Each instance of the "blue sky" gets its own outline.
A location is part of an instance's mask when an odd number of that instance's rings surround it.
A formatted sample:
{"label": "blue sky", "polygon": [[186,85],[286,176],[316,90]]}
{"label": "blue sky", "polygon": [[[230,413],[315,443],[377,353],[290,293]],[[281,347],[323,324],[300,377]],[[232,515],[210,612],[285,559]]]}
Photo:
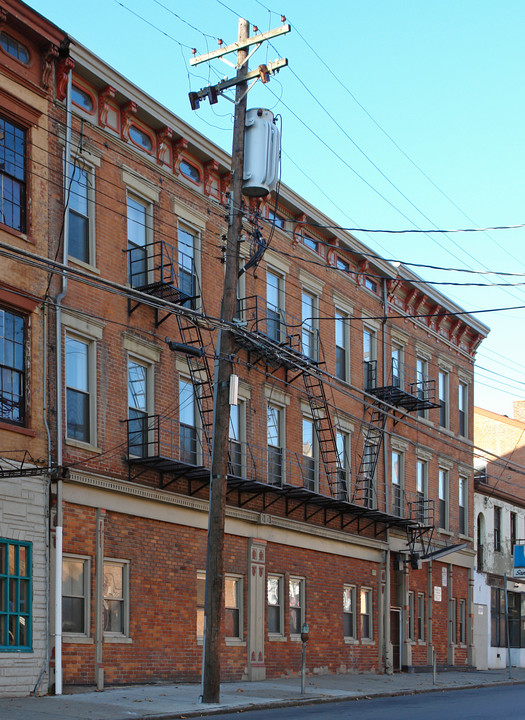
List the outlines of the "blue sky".
{"label": "blue sky", "polygon": [[[264,0],[196,0],[192,4],[165,0],[68,0],[30,0],[29,4],[216,143],[230,150],[233,105],[224,99],[212,107],[204,102],[196,113],[190,110],[187,94],[234,72],[220,61],[190,69],[191,46],[201,53],[217,48],[216,37],[228,44],[237,38],[237,17],[241,14],[262,30],[279,26],[284,13],[293,31],[259,50],[250,65],[285,56],[291,64],[266,86],[257,85],[250,93],[249,106],[260,105],[282,115],[283,181],[343,226],[390,229],[486,227],[524,223],[525,149],[522,137],[525,106],[523,87],[525,2],[509,0],[499,4],[482,0],[389,1],[385,0],[334,0],[324,4],[303,0]],[[492,283],[525,283],[525,228],[477,233],[398,235],[355,233],[360,239],[385,257],[442,267],[518,273],[524,276],[468,275],[414,267],[425,280]],[[475,403],[498,412],[512,414],[512,400],[525,397],[524,309],[477,315],[492,331],[478,353]],[[437,286],[467,310],[491,309],[525,304],[525,284],[508,287]]]}

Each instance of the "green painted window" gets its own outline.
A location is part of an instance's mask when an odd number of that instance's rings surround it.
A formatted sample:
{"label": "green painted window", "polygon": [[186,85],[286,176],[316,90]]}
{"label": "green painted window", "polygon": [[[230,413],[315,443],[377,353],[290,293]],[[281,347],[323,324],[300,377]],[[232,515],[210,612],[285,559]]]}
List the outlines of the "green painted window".
{"label": "green painted window", "polygon": [[30,651],[32,647],[32,610],[31,606],[32,594],[32,547],[31,543],[9,540],[0,538],[0,651]]}

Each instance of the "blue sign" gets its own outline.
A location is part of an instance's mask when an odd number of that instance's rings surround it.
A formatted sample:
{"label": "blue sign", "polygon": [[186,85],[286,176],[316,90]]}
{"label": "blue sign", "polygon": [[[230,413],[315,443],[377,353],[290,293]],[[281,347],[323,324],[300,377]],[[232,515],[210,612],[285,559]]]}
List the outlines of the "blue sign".
{"label": "blue sign", "polygon": [[525,545],[514,545],[514,568],[525,568]]}

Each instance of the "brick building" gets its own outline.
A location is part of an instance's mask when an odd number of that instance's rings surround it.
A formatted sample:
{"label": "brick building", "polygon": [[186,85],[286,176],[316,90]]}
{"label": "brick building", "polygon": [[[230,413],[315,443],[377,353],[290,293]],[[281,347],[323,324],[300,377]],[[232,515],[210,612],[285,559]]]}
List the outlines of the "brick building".
{"label": "brick building", "polygon": [[505,622],[505,573],[509,579],[507,585],[508,597],[510,664],[520,667],[525,666],[525,637],[521,628],[525,614],[522,610],[524,594],[523,582],[513,578],[514,570],[513,556],[514,546],[525,542],[525,497],[523,477],[525,470],[525,440],[524,401],[515,401],[513,405],[514,417],[505,416],[478,407],[474,407],[475,477],[474,510],[475,520],[475,538],[477,553],[474,593],[476,666],[480,668],[503,668],[508,665],[507,644],[507,630]]}
{"label": "brick building", "polygon": [[[225,546],[225,593],[221,671],[223,680],[272,677],[299,670],[301,653],[300,630],[305,619],[309,623],[308,664],[310,672],[388,671],[430,664],[435,649],[439,666],[473,664],[472,625],[473,547],[472,388],[475,351],[488,329],[403,266],[393,267],[286,186],[276,196],[246,202],[241,250],[243,267],[263,242],[261,262],[240,275],[234,365],[238,382],[238,404],[232,405]],[[199,680],[201,667],[214,362],[222,286],[230,157],[75,41],[70,43],[69,55],[74,62],[70,90],[50,106],[47,139],[50,147],[49,250],[40,254],[68,265],[67,276],[52,276],[49,293],[56,321],[49,324],[47,422],[51,430],[51,466],[58,468],[52,498],[51,589],[57,568],[62,573],[61,598],[52,593],[51,604],[63,612],[50,614],[58,677],[70,685]]]}

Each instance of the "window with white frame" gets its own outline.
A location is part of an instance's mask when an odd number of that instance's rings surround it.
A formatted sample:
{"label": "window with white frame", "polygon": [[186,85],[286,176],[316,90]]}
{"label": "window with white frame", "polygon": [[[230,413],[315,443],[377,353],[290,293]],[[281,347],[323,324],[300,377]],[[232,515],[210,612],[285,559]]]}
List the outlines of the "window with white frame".
{"label": "window with white frame", "polygon": [[438,476],[439,513],[439,527],[448,530],[449,504],[449,475],[448,470],[439,467]]}
{"label": "window with white frame", "polygon": [[403,453],[397,450],[393,450],[391,454],[391,470],[392,492],[392,506],[393,514],[400,517],[403,515],[403,486],[404,458]]}
{"label": "window with white frame", "polygon": [[314,491],[317,487],[317,445],[315,441],[315,437],[314,424],[312,419],[303,417],[302,424],[302,465],[303,487]]}
{"label": "window with white frame", "polygon": [[299,635],[305,620],[305,582],[303,578],[290,577],[289,582],[289,613],[290,635]]}
{"label": "window with white frame", "polygon": [[459,380],[458,387],[458,413],[459,435],[464,437],[468,437],[468,384]]}
{"label": "window with white frame", "polygon": [[281,342],[283,338],[284,297],[284,277],[272,269],[267,268],[266,273],[266,326],[259,329],[275,342]]}
{"label": "window with white frame", "polygon": [[94,187],[94,169],[76,158],[69,167],[68,204],[69,211],[68,250],[69,256],[90,265],[94,265],[94,210],[95,206]]}
{"label": "window with white frame", "polygon": [[198,255],[200,247],[200,235],[198,231],[185,224],[179,223],[178,228],[178,258],[179,290],[189,299],[188,302],[193,308],[195,305],[195,298],[200,294],[197,269],[198,267]]}
{"label": "window with white frame", "polygon": [[267,407],[267,440],[268,462],[268,484],[280,485],[283,481],[283,473],[284,469],[283,465],[284,445],[284,409],[279,406],[269,403]]}
{"label": "window with white frame", "polygon": [[103,570],[103,627],[105,635],[114,636],[129,636],[129,563],[126,561],[110,559],[104,559]]}
{"label": "window with white frame", "polygon": [[468,491],[468,481],[466,477],[460,475],[458,480],[459,522],[459,533],[466,535],[468,527],[467,524],[467,513]]}
{"label": "window with white frame", "polygon": [[267,578],[267,609],[268,635],[280,636],[284,635],[284,601],[283,603],[284,591],[283,586],[284,580],[282,575],[269,574]]}
{"label": "window with white frame", "polygon": [[[416,392],[418,399],[422,401],[426,399],[428,388],[428,361],[422,357],[416,357]],[[427,409],[423,408],[419,408],[417,412],[419,418],[426,418],[428,414]]]}
{"label": "window with white frame", "polygon": [[184,378],[179,378],[179,417],[180,439],[180,457],[181,461],[192,465],[197,465],[200,457],[200,449],[198,425],[198,416],[196,400],[195,388],[192,382],[188,379]]}
{"label": "window with white frame", "polygon": [[66,437],[70,439],[93,445],[95,441],[95,403],[94,380],[96,376],[95,367],[95,342],[67,332],[65,342],[66,366]]}
{"label": "window with white frame", "polygon": [[83,556],[64,556],[62,566],[62,633],[89,636],[90,632],[89,628],[90,572],[90,558]]}
{"label": "window with white frame", "polygon": [[229,456],[230,472],[234,475],[240,477],[244,476],[245,454],[244,450],[245,446],[245,402],[239,399],[236,405],[230,405],[229,442]]}
{"label": "window with white frame", "polygon": [[302,353],[306,356],[312,359],[317,359],[317,336],[316,331],[317,327],[318,303],[318,298],[312,293],[303,289],[301,298],[302,316]]}
{"label": "window with white frame", "polygon": [[361,639],[372,639],[373,635],[372,620],[372,590],[368,588],[361,588],[360,593],[360,635]]}
{"label": "window with white frame", "polygon": [[365,389],[369,389],[375,387],[375,382],[374,371],[375,373],[374,362],[376,359],[376,335],[375,331],[367,327],[363,328],[363,352],[364,374],[364,383]]}
{"label": "window with white frame", "polygon": [[243,615],[242,611],[243,605],[243,584],[242,577],[239,576],[225,575],[225,587],[224,591],[225,595],[225,637],[229,639],[242,639],[243,629]]}
{"label": "window with white frame", "polygon": [[350,339],[348,314],[344,313],[336,308],[335,311],[335,344],[336,376],[341,380],[348,382],[350,374],[349,369],[350,365],[349,361],[350,357]]}
{"label": "window with white frame", "polygon": [[426,460],[418,459],[416,466],[416,486],[417,508],[417,518],[419,523],[426,523],[428,519],[427,516],[427,510],[426,505],[428,482],[428,464]]}
{"label": "window with white frame", "polygon": [[417,600],[417,641],[424,641],[425,631],[425,597],[424,593],[418,593]]}
{"label": "window with white frame", "polygon": [[356,587],[353,585],[345,585],[343,588],[343,610],[344,632],[344,637],[354,639],[356,638]]}
{"label": "window with white frame", "polygon": [[127,194],[127,225],[128,247],[128,263],[129,283],[134,288],[142,288],[148,285],[149,279],[149,266],[150,248],[152,240],[152,207],[150,203],[136,196]]}
{"label": "window with white frame", "polygon": [[391,347],[391,384],[395,387],[401,387],[402,383],[403,357],[403,349],[400,345],[393,343]]}
{"label": "window with white frame", "polygon": [[448,427],[449,418],[448,403],[449,373],[443,370],[439,370],[438,375],[438,391],[439,413],[439,424],[443,427]]}
{"label": "window with white frame", "polygon": [[338,428],[336,431],[336,446],[338,458],[338,483],[337,494],[339,499],[348,500],[349,496],[351,473],[351,469],[350,460],[351,456],[350,443],[350,433],[344,431]]}
{"label": "window with white frame", "polygon": [[149,453],[149,406],[150,402],[149,381],[148,375],[151,369],[147,364],[129,356],[128,361],[128,442],[130,455],[141,457],[147,457]]}

